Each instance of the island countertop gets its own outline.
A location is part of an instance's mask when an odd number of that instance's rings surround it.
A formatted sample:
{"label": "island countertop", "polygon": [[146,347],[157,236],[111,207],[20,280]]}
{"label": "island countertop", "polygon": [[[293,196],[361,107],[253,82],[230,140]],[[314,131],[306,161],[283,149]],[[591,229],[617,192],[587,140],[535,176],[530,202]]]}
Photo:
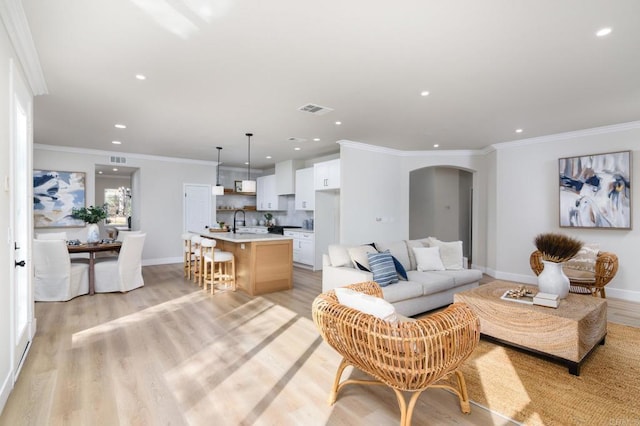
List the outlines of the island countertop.
{"label": "island countertop", "polygon": [[286,236],[277,234],[263,233],[241,232],[236,233],[230,232],[211,232],[208,230],[203,230],[201,231],[191,231],[205,238],[209,238],[236,243],[242,243],[262,241],[293,240],[291,236]]}

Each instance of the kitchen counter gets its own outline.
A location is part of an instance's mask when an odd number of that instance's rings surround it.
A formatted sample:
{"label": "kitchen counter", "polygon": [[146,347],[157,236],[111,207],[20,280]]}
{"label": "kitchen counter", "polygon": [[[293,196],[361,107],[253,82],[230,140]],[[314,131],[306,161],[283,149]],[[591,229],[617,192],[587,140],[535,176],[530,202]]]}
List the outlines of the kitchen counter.
{"label": "kitchen counter", "polygon": [[236,271],[236,287],[252,296],[273,292],[291,289],[293,285],[293,238],[277,234],[253,233],[213,232],[205,230],[197,233],[202,237],[215,239],[217,248],[234,254]]}

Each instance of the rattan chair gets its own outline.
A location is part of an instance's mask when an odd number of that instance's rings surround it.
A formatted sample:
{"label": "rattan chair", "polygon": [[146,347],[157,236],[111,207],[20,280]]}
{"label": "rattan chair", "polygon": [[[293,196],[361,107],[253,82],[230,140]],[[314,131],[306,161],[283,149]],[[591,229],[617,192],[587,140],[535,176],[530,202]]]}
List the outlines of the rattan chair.
{"label": "rattan chair", "polygon": [[[570,292],[575,293],[590,294],[595,297],[599,296],[606,299],[605,287],[614,277],[617,272],[619,264],[617,255],[613,253],[600,251],[597,255],[595,266],[595,273],[591,276],[572,276],[570,272],[567,275],[570,281]],[[530,266],[534,273],[538,276],[544,268],[542,261],[542,255],[540,251],[536,250],[530,256]]]}
{"label": "rattan chair", "polygon": [[[450,306],[445,310],[421,319],[394,324],[340,304],[333,289],[317,296],[312,305],[313,320],[325,341],[343,357],[336,374],[328,403],[334,405],[338,392],[349,383],[383,385],[391,387],[396,394],[401,414],[401,426],[410,425],[413,411],[419,395],[428,387],[445,388],[454,392],[459,398],[462,413],[470,413],[470,406],[464,377],[459,367],[470,355],[477,345],[480,334],[479,319],[467,305],[458,303]],[[346,287],[377,297],[382,297],[382,290],[374,281],[350,285]],[[349,364],[372,376],[375,380],[340,379],[344,370]],[[407,405],[402,391],[413,392]],[[457,382],[457,387],[446,381],[452,374]]]}

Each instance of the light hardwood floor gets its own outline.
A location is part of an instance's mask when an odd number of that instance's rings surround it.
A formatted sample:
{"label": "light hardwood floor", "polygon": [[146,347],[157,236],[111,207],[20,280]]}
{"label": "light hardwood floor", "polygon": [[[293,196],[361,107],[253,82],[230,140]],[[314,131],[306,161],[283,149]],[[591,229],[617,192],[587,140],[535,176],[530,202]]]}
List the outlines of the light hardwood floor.
{"label": "light hardwood floor", "polygon": [[[38,330],[28,358],[0,419],[0,425],[395,425],[400,421],[395,395],[388,388],[352,386],[344,388],[335,406],[328,406],[327,397],[339,359],[338,355],[321,340],[311,320],[311,302],[321,289],[321,273],[295,269],[294,289],[253,298],[241,292],[210,295],[182,277],[181,264],[144,267],[145,287],[125,294],[102,294],[80,297],[65,303],[36,303]],[[413,424],[504,425],[510,421],[474,405],[470,415],[461,414],[455,397],[444,390],[432,389],[422,394],[415,409]],[[637,304],[611,300],[609,313],[612,320],[638,326]]]}

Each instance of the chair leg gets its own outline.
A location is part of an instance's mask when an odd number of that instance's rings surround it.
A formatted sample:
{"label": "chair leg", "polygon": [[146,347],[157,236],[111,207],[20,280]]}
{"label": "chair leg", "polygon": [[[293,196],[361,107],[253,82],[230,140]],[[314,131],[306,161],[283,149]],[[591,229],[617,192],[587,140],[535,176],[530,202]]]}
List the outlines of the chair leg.
{"label": "chair leg", "polygon": [[466,383],[463,373],[459,370],[455,370],[459,391],[459,398],[460,402],[461,410],[464,414],[470,414],[471,410]]}
{"label": "chair leg", "polygon": [[412,416],[418,398],[423,391],[416,391],[412,393],[408,407],[403,394],[399,389],[392,388],[396,395],[398,402],[401,414],[401,418],[400,423],[401,426],[411,426]]}
{"label": "chair leg", "polygon": [[343,358],[337,370],[333,385],[330,393],[328,402],[330,406],[331,405],[335,404],[337,397],[338,392],[340,388],[340,380],[342,376],[343,371],[348,365],[348,364],[345,358]]}

